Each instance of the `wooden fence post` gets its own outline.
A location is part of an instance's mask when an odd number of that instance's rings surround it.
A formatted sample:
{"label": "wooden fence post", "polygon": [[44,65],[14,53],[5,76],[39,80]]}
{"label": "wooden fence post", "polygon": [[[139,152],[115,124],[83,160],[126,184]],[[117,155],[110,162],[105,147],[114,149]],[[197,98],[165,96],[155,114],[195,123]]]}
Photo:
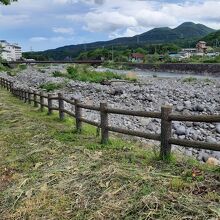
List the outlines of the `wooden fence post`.
{"label": "wooden fence post", "polygon": [[12,94],[13,93],[12,88],[13,88],[13,84],[14,83],[10,82],[9,86],[9,90]]}
{"label": "wooden fence post", "polygon": [[25,89],[24,92],[24,103],[28,102],[27,101],[27,93],[28,93]]}
{"label": "wooden fence post", "polygon": [[28,103],[31,104],[31,100],[32,94],[31,95],[32,91],[30,90],[28,90]]}
{"label": "wooden fence post", "polygon": [[64,112],[63,111],[64,107],[64,103],[63,96],[61,93],[58,93],[58,96],[59,100],[58,98],[59,106],[59,116],[60,120],[64,120],[65,116]]}
{"label": "wooden fence post", "polygon": [[40,92],[40,109],[43,113],[44,109],[44,99],[43,94],[44,96],[43,92]]}
{"label": "wooden fence post", "polygon": [[6,89],[9,90],[9,82],[10,81],[6,80]]}
{"label": "wooden fence post", "polygon": [[23,100],[24,96],[24,90],[22,89],[20,89],[20,100]]}
{"label": "wooden fence post", "polygon": [[168,106],[168,105],[166,106],[162,106],[161,109],[161,145],[160,158],[164,160],[169,158],[171,154],[171,144],[169,143],[170,137],[171,139],[172,125],[172,121],[169,120],[169,116],[172,112],[172,106]]}
{"label": "wooden fence post", "polygon": [[82,129],[82,123],[81,119],[82,115],[82,109],[77,105],[81,102],[79,101],[81,100],[75,99],[75,111],[76,125],[76,131],[79,133],[81,133]]}
{"label": "wooden fence post", "polygon": [[52,113],[52,98],[51,100],[52,94],[48,94],[48,115],[51,115]]}
{"label": "wooden fence post", "polygon": [[34,92],[34,107],[38,107],[37,99],[37,95],[35,90]]}
{"label": "wooden fence post", "polygon": [[109,141],[108,123],[108,114],[106,110],[107,110],[107,104],[106,102],[102,102],[101,104],[100,102],[100,111],[101,123],[100,128],[101,126],[101,144],[107,144]]}

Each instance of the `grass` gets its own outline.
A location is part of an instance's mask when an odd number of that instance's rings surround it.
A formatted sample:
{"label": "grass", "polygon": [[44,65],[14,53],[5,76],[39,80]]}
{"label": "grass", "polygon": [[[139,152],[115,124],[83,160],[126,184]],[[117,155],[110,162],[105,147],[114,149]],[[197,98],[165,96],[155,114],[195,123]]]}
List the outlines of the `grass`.
{"label": "grass", "polygon": [[74,120],[70,117],[61,122],[55,112],[52,116],[48,116],[46,111],[42,112],[32,106],[23,103],[10,95],[7,91],[0,89],[0,202],[0,219],[107,219],[188,219],[219,219],[220,199],[220,167],[209,167],[201,164],[191,158],[182,157],[177,155],[169,163],[158,160],[158,152],[150,147],[134,142],[126,142],[118,137],[111,136],[111,144],[104,146],[100,144],[100,138],[96,136],[96,129],[91,126],[84,126],[82,134],[77,134],[74,130]]}
{"label": "grass", "polygon": [[62,83],[53,83],[49,82],[47,83],[42,84],[41,83],[40,88],[46,90],[47,92],[51,92],[55,90],[60,89],[64,87],[64,84]]}
{"label": "grass", "polygon": [[70,78],[74,80],[77,80],[85,82],[90,82],[99,83],[105,80],[118,79],[124,79],[124,76],[119,74],[114,73],[109,71],[103,72],[98,72],[90,69],[88,66],[84,65],[76,65],[72,66],[69,66],[67,69],[69,79]]}
{"label": "grass", "polygon": [[27,69],[27,65],[25,64],[20,64],[18,67],[20,71],[25,70]]}
{"label": "grass", "polygon": [[187,77],[183,79],[183,82],[188,83],[192,83],[197,81],[197,78],[190,76],[191,77]]}

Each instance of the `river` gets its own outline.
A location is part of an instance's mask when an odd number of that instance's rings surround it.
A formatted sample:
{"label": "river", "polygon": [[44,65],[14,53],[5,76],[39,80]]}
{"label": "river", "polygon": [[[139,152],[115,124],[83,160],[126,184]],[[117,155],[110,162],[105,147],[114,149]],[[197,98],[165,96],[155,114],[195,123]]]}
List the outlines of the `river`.
{"label": "river", "polygon": [[137,76],[137,78],[141,79],[148,78],[156,78],[154,77],[163,78],[186,78],[191,77],[199,79],[220,79],[220,77],[210,76],[194,74],[188,74],[169,72],[156,72],[148,70],[133,69],[131,70],[119,70],[107,68],[99,67],[95,70],[98,71],[109,71],[114,72],[120,74],[127,74],[131,73]]}

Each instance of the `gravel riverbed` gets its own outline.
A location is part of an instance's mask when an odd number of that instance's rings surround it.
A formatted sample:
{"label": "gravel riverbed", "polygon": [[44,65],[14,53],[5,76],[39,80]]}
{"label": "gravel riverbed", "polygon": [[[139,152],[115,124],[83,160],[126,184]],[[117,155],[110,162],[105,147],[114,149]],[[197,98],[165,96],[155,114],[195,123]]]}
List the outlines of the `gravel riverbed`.
{"label": "gravel riverbed", "polygon": [[[121,109],[152,111],[160,111],[162,105],[168,104],[173,106],[173,111],[181,115],[211,115],[220,113],[220,79],[198,79],[191,82],[187,82],[180,78],[164,78],[142,77],[139,83],[134,83],[116,82],[109,85],[104,85],[93,83],[88,83],[75,81],[64,78],[51,76],[53,71],[65,71],[66,65],[59,65],[45,68],[29,67],[13,77],[9,76],[5,73],[0,73],[0,76],[6,77],[13,81],[17,87],[37,89],[38,91],[40,85],[48,82],[61,83],[66,84],[63,88],[55,92],[60,92],[64,93],[66,97],[71,99],[78,98],[84,103],[98,106],[100,102],[107,101],[109,106]],[[175,138],[216,143],[220,142],[220,123],[209,123],[173,122],[172,127],[172,134]],[[110,125],[117,127],[154,133],[160,133],[160,120],[155,119],[116,115],[110,115]],[[206,162],[209,157],[214,157],[220,160],[220,152],[207,150],[185,149],[179,147],[178,149],[190,156],[195,156],[198,160]],[[84,110],[83,113],[85,117],[91,120],[100,121],[99,114],[93,111]],[[66,104],[67,107],[72,108]]]}

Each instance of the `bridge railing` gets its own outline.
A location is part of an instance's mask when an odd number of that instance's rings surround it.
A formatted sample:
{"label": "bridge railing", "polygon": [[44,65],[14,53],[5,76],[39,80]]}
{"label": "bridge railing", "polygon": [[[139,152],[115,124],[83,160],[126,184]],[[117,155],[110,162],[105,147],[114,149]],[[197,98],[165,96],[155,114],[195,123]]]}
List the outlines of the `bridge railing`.
{"label": "bridge railing", "polygon": [[[109,141],[109,133],[114,132],[137,137],[158,141],[160,142],[160,154],[161,158],[166,158],[170,156],[171,152],[171,145],[177,145],[182,146],[188,148],[207,149],[209,150],[220,151],[220,144],[216,143],[212,143],[196,141],[176,139],[172,137],[172,122],[175,121],[206,122],[207,123],[220,122],[220,115],[208,115],[192,116],[188,116],[173,114],[171,106],[162,106],[160,112],[135,111],[111,108],[109,107],[107,102],[102,102],[99,106],[95,106],[87,105],[83,103],[78,99],[72,100],[63,97],[63,94],[59,93],[57,95],[47,94],[40,92],[33,91],[29,90],[25,90],[13,87],[13,83],[3,78],[0,78],[0,85],[10,91],[12,94],[25,102],[31,104],[33,102],[35,107],[40,107],[41,111],[44,111],[44,107],[48,109],[48,114],[51,115],[55,111],[59,111],[59,117],[62,121],[65,117],[65,114],[75,118],[76,124],[76,128],[77,132],[81,133],[83,122],[97,127],[101,129],[101,143],[106,145]],[[122,128],[114,127],[109,125],[109,114],[117,114],[130,116],[134,116],[148,118],[154,118],[161,119],[161,134],[154,134],[145,132],[130,130]],[[86,109],[94,111],[99,112],[100,116],[100,121],[98,122],[89,120],[83,117],[82,110]],[[74,108],[74,112],[70,111],[65,108],[65,103],[71,104]],[[54,101],[56,101],[57,105],[54,105]]]}

